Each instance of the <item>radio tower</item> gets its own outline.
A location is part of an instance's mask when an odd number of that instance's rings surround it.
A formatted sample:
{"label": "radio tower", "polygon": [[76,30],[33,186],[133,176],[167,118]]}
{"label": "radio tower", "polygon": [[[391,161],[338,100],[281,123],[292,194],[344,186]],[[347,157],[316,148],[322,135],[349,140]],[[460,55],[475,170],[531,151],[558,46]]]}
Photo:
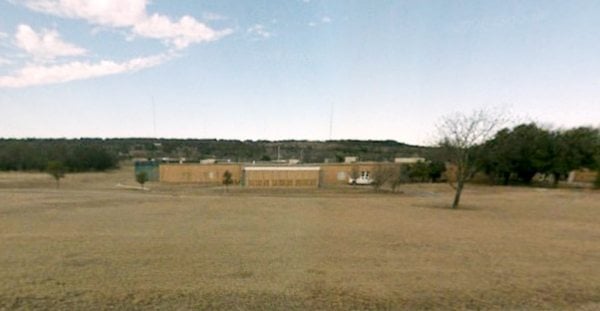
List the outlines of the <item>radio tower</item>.
{"label": "radio tower", "polygon": [[329,140],[332,140],[333,122],[334,111],[334,107],[333,102],[331,104],[329,126]]}
{"label": "radio tower", "polygon": [[153,122],[153,135],[154,139],[157,139],[156,124],[156,118],[155,103],[153,95],[151,98],[152,102],[152,106]]}

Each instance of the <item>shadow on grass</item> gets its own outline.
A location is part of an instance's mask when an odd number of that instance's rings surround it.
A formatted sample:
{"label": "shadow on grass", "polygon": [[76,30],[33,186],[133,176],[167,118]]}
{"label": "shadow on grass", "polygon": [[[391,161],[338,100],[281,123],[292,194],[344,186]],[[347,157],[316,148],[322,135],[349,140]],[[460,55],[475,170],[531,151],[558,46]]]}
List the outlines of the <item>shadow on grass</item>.
{"label": "shadow on grass", "polygon": [[481,207],[467,204],[462,204],[457,207],[459,208],[453,209],[451,203],[429,202],[425,203],[411,204],[411,206],[419,208],[426,208],[431,209],[446,210],[459,212],[462,211],[477,211],[481,210]]}

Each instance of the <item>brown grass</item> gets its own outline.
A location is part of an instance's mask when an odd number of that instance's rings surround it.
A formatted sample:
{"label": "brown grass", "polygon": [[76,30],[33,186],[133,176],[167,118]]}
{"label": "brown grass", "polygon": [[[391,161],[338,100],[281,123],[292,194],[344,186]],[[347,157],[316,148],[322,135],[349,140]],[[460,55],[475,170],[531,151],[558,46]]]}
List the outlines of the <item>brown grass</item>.
{"label": "brown grass", "polygon": [[235,188],[227,195],[219,188],[149,184],[150,192],[114,188],[117,183],[135,185],[131,168],[109,173],[68,175],[57,191],[51,177],[42,174],[0,173],[0,309],[283,309],[575,309],[594,310],[600,307],[600,193],[587,190],[542,190],[538,189],[470,186],[464,194],[464,209],[456,211],[448,209],[452,194],[447,185],[411,185],[402,187],[403,193],[372,193],[369,188],[349,187],[294,191],[286,190],[260,191]]}

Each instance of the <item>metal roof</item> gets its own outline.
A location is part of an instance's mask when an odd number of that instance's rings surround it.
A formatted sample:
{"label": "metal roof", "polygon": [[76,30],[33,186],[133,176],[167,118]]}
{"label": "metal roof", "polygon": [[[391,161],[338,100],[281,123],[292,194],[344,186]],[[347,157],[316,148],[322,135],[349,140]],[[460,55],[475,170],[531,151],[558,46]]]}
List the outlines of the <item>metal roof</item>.
{"label": "metal roof", "polygon": [[278,166],[259,166],[257,167],[244,167],[243,170],[250,171],[311,171],[320,170],[320,167],[312,166],[313,167],[304,166],[300,167],[296,166],[284,166],[286,167]]}

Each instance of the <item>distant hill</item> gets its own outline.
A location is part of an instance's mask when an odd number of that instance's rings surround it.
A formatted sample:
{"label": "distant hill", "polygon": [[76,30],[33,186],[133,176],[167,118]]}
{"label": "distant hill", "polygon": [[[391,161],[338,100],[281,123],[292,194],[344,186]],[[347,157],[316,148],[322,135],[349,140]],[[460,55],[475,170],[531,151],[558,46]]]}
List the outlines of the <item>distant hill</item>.
{"label": "distant hill", "polygon": [[166,157],[185,158],[192,161],[209,158],[224,159],[239,162],[284,159],[298,159],[304,162],[317,163],[326,161],[333,162],[342,162],[345,156],[358,156],[361,160],[370,161],[391,161],[394,157],[420,155],[427,153],[428,148],[405,144],[389,140],[381,141],[369,140],[365,141],[357,140],[342,140],[320,141],[296,140],[268,141],[262,140],[257,141],[243,140],[191,139],[106,139],[107,146],[119,144],[121,153],[128,146],[130,156],[141,155],[148,157]]}
{"label": "distant hill", "polygon": [[[345,156],[357,156],[364,161],[393,161],[394,157],[413,156],[429,157],[433,148],[410,145],[391,140],[338,140],[320,141],[298,140],[266,141],[202,139],[111,138],[107,139],[91,138],[81,138],[79,139],[0,139],[0,170],[43,170],[48,160],[62,160],[69,156],[73,162],[78,154],[88,154],[100,150],[117,159],[150,158],[185,158],[189,161],[197,161],[209,158],[243,162],[276,160],[277,159],[298,159],[305,163],[342,162]],[[77,170],[87,170],[83,167]]]}

